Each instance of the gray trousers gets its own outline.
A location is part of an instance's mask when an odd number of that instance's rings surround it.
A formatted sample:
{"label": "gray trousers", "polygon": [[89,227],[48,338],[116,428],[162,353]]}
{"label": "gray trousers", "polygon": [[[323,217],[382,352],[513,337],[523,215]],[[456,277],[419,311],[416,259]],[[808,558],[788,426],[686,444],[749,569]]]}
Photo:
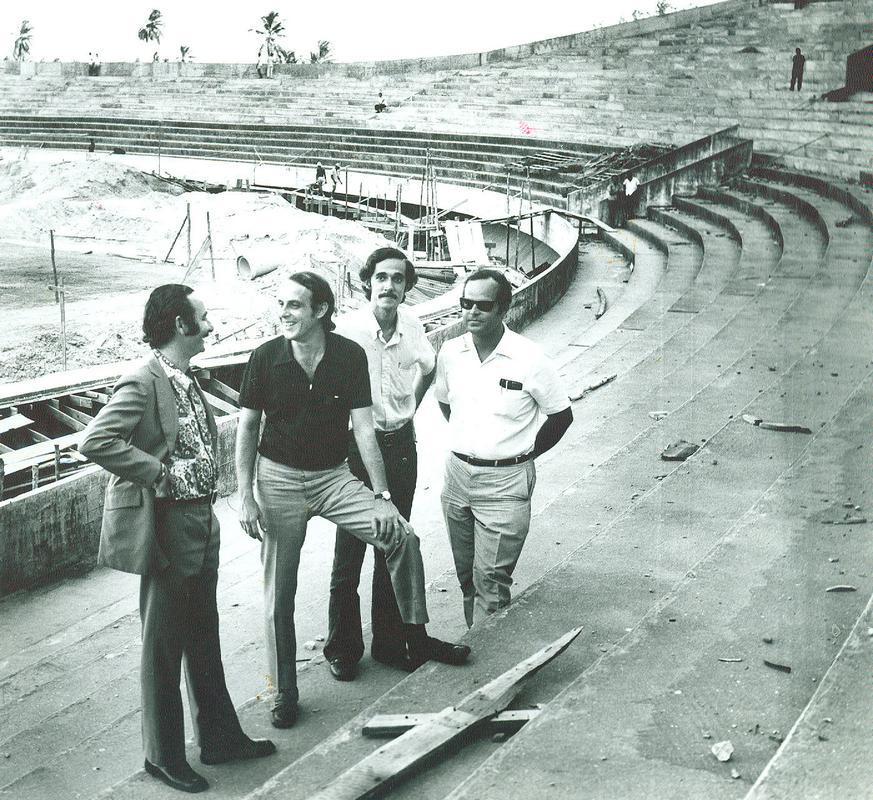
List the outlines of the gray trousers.
{"label": "gray trousers", "polygon": [[186,760],[183,709],[180,691],[181,668],[184,663],[189,701],[196,739],[201,748],[218,749],[238,743],[244,735],[227,689],[221,656],[216,594],[219,540],[219,527],[209,501],[197,502],[158,501],[156,505],[156,536],[171,565],[160,572],[142,575],[140,589],[140,611],[142,626],[141,685],[143,739],[145,756],[152,763],[163,766],[178,765]]}
{"label": "gray trousers", "polygon": [[352,535],[384,552],[400,615],[404,623],[425,624],[428,620],[426,605],[424,572],[418,537],[410,530],[389,548],[374,537],[371,527],[374,504],[373,492],[351,474],[346,463],[334,468],[312,471],[288,467],[259,455],[257,469],[257,498],[267,524],[260,553],[264,571],[265,621],[269,674],[277,690],[297,698],[296,639],[294,616],[298,566],[309,517],[320,516],[340,526]]}
{"label": "gray trousers", "polygon": [[507,467],[477,467],[462,461],[449,453],[446,463],[444,485],[441,497],[444,517],[450,540],[456,571],[462,592],[464,613],[468,627],[478,620],[509,604],[513,573],[529,530],[531,511],[531,497],[537,479],[533,460]]}

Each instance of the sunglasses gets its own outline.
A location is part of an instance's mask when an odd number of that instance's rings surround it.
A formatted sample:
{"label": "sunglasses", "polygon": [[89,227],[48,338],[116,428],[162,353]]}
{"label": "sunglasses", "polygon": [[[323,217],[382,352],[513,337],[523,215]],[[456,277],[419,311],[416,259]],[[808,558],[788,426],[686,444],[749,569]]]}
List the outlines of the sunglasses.
{"label": "sunglasses", "polygon": [[460,300],[460,307],[465,310],[469,310],[476,306],[480,311],[487,312],[491,312],[497,304],[497,300],[474,300],[463,296]]}

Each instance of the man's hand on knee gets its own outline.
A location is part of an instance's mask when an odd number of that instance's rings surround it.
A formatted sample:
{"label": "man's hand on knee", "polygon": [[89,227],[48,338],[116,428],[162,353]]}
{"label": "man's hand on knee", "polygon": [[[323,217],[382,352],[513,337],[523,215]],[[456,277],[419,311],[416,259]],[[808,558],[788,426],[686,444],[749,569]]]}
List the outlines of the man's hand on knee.
{"label": "man's hand on knee", "polygon": [[404,530],[401,524],[403,519],[392,502],[376,498],[371,526],[371,530],[376,539],[388,549],[393,546],[399,536],[404,534]]}

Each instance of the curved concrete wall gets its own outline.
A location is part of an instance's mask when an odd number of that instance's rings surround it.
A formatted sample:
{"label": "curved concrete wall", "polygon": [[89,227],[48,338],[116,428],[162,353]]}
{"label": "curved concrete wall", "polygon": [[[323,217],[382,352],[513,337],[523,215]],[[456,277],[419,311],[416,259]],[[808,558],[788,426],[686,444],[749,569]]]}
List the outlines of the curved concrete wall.
{"label": "curved concrete wall", "polygon": [[[94,566],[97,552],[104,494],[109,474],[98,467],[91,467],[51,485],[0,503],[0,595],[50,581],[70,572],[87,570]],[[574,223],[552,212],[534,221],[534,235],[560,254],[553,265],[515,293],[507,320],[516,330],[539,316],[561,297],[575,274],[578,263],[578,229]],[[232,493],[236,487],[233,459],[237,417],[233,415],[219,418],[219,491],[223,496]],[[462,333],[462,324],[456,323],[429,333],[429,337],[437,348],[446,340]]]}

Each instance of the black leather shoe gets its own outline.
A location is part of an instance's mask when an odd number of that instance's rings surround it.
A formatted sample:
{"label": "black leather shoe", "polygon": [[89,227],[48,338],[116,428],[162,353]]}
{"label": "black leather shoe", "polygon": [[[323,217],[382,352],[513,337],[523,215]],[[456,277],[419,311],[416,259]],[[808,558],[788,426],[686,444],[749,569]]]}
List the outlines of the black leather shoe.
{"label": "black leather shoe", "polygon": [[193,770],[187,762],[172,766],[161,766],[153,764],[146,759],[144,763],[145,771],[163,782],[170,787],[180,791],[191,793],[199,793],[208,789],[209,785],[206,779]]}
{"label": "black leather shoe", "polygon": [[357,666],[354,662],[341,658],[335,658],[333,659],[328,659],[327,662],[331,675],[337,680],[346,682],[355,680],[357,672]]}
{"label": "black leather shoe", "polygon": [[423,647],[410,653],[410,660],[415,668],[430,660],[454,666],[459,666],[465,663],[472,651],[469,646],[447,642],[428,636]]}
{"label": "black leather shoe", "polygon": [[234,745],[217,748],[205,748],[201,750],[200,759],[202,764],[213,765],[236,761],[256,759],[271,755],[276,752],[276,746],[272,741],[264,739],[256,741],[246,737]]}
{"label": "black leather shoe", "polygon": [[291,727],[296,723],[298,716],[298,705],[296,701],[280,693],[277,696],[276,702],[271,712],[271,720],[273,727],[282,729]]}
{"label": "black leather shoe", "polygon": [[414,664],[405,652],[385,650],[373,648],[371,651],[372,658],[376,661],[386,666],[408,672],[413,672],[420,664]]}

